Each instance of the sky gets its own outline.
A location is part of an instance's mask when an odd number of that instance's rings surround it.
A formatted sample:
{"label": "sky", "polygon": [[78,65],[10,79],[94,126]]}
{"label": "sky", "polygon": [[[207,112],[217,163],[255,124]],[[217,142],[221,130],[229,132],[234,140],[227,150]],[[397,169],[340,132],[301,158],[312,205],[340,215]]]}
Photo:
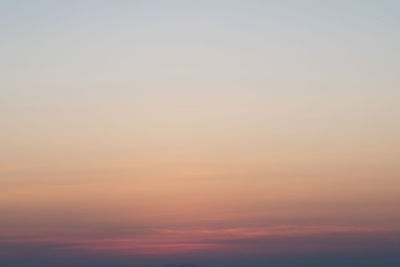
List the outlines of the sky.
{"label": "sky", "polygon": [[70,267],[117,266],[157,267],[190,264],[203,267],[377,266],[392,267],[400,265],[400,52],[400,2],[393,0],[274,0],[269,1],[253,0],[178,0],[160,1],[87,0],[55,1],[0,0],[0,265],[13,267],[50,266]]}

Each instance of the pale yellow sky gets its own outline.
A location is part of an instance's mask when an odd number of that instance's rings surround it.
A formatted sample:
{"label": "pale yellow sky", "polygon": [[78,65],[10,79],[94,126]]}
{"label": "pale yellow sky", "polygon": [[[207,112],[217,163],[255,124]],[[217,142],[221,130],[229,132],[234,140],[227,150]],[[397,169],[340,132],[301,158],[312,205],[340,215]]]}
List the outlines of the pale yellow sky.
{"label": "pale yellow sky", "polygon": [[[230,2],[226,1],[151,5],[141,1],[111,3],[106,1],[88,2],[79,5],[66,2],[15,3],[7,0],[0,14],[1,29],[0,94],[0,239],[24,241],[20,233],[28,238],[61,242],[71,235],[77,243],[82,236],[82,247],[102,251],[98,244],[106,231],[110,250],[148,254],[226,248],[217,244],[204,246],[209,234],[217,231],[227,243],[230,237],[282,235],[282,227],[295,227],[288,235],[357,231],[366,232],[395,231],[399,224],[400,187],[399,54],[398,15],[394,10],[400,6],[396,1],[331,2],[325,5],[315,1],[303,6],[275,1]],[[129,236],[129,243],[138,236],[142,243],[124,246],[118,229]],[[197,243],[186,249],[180,246],[194,235]],[[161,231],[160,238],[154,238],[154,231]]]}

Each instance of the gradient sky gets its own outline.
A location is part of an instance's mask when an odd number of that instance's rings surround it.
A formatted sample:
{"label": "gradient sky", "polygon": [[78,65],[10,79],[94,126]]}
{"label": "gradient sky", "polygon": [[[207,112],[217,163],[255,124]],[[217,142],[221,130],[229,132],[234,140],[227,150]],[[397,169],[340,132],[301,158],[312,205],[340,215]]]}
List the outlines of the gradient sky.
{"label": "gradient sky", "polygon": [[265,1],[258,0],[144,1],[103,0],[41,1],[1,0],[0,8],[0,265],[15,267],[25,266],[58,267],[119,266],[157,267],[170,263],[193,263],[208,267],[311,266],[400,266],[400,240],[400,1],[391,0]]}

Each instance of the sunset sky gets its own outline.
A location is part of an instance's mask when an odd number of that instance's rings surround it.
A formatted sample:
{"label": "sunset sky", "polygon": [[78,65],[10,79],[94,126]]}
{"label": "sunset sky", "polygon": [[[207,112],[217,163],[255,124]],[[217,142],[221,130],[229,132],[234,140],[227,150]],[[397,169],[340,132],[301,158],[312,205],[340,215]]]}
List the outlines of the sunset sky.
{"label": "sunset sky", "polygon": [[131,0],[53,0],[0,0],[0,267],[55,267],[161,267],[167,264],[191,263],[204,267],[287,267],[296,266],[319,267],[400,266],[400,1],[392,0],[213,0]]}

